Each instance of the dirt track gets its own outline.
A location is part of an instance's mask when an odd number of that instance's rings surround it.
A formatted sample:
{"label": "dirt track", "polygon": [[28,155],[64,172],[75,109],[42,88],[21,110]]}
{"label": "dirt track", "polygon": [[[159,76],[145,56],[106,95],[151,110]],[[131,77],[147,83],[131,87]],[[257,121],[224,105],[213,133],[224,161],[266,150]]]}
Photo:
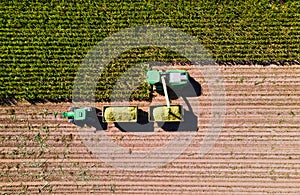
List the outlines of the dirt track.
{"label": "dirt track", "polygon": [[[62,119],[44,113],[45,108],[50,111],[65,110],[72,104],[68,103],[30,105],[24,102],[14,106],[2,106],[0,112],[1,167],[0,182],[0,188],[2,192],[53,193],[61,194],[66,193],[115,193],[180,194],[202,193],[207,194],[285,194],[289,193],[300,194],[300,88],[300,66],[273,67],[251,66],[219,66],[223,76],[226,93],[226,113],[224,126],[214,147],[203,157],[198,156],[198,151],[209,126],[211,102],[208,89],[204,78],[191,69],[190,74],[202,84],[203,94],[193,101],[198,101],[202,113],[198,117],[198,132],[190,145],[180,156],[169,163],[154,170],[148,171],[141,171],[119,170],[100,160],[84,145],[75,126]],[[105,133],[116,143],[133,153],[139,150],[149,150],[163,146],[169,142],[178,132],[166,132],[157,127],[154,133],[142,139],[132,133],[120,131],[111,123]],[[146,109],[149,104],[139,103],[140,108]],[[155,97],[155,101],[165,102],[163,97]],[[180,132],[182,136],[187,136],[192,132]],[[128,160],[120,157],[120,162]]]}

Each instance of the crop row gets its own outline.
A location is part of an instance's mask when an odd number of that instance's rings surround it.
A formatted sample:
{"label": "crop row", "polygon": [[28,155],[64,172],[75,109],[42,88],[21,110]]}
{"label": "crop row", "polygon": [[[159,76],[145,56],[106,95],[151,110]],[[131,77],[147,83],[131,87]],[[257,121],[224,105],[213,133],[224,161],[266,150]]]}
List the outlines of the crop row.
{"label": "crop row", "polygon": [[[40,64],[41,68],[32,67],[27,64],[22,64],[22,68],[6,67],[1,67],[1,69],[5,70],[0,72],[0,81],[2,84],[0,87],[0,99],[9,99],[13,97],[15,99],[26,99],[30,101],[49,100],[69,100],[72,98],[74,81],[76,74],[76,68],[66,67],[63,68],[64,72],[56,72],[56,69],[52,67],[48,68],[45,68],[45,64]],[[105,69],[104,69],[97,85],[95,96],[95,100],[103,100],[110,101],[113,90],[113,99],[124,100],[130,99],[143,100],[149,100],[150,96],[150,90],[144,79],[146,67],[130,67],[133,65],[120,63],[120,59],[125,60],[121,58],[110,65]],[[94,84],[86,82],[82,87],[78,89],[81,95],[80,98],[89,97],[96,89],[89,89],[86,87]],[[131,78],[123,78],[126,82],[116,85],[116,82],[119,77],[125,71],[129,68],[131,68],[129,77],[133,77],[136,79],[130,82]]]}
{"label": "crop row", "polygon": [[[71,2],[54,0],[49,2],[11,1],[1,1],[0,9],[0,99],[65,99],[71,99],[75,76],[87,53],[98,43],[113,33],[126,28],[144,25],[160,25],[178,29],[198,39],[209,51],[215,60],[220,62],[233,61],[287,61],[300,60],[300,34],[300,3],[296,0],[286,1],[258,1],[254,0],[246,1],[204,1],[122,1],[115,2],[82,0]],[[116,82],[120,75],[136,64],[147,61],[162,61],[166,62],[181,61],[188,61],[185,57],[170,51],[159,48],[149,48],[141,50],[131,50],[119,56],[106,68],[97,85],[96,100],[108,100]],[[149,99],[150,95],[149,87],[142,80],[138,79],[140,86],[136,89],[126,89],[126,83],[115,91],[122,97],[127,97],[129,92],[125,90],[133,91],[131,95],[133,99]],[[136,67],[137,76],[141,73]]]}

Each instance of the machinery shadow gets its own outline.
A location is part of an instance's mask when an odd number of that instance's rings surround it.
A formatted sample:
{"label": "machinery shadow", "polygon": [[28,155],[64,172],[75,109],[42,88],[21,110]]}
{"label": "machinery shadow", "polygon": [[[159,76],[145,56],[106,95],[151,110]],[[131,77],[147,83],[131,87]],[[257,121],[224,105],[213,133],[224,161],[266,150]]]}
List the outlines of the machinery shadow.
{"label": "machinery shadow", "polygon": [[132,122],[116,122],[114,123],[117,128],[123,132],[153,132],[154,130],[154,123],[148,121],[148,112],[146,112],[140,109],[138,109],[137,121],[136,123]]}
{"label": "machinery shadow", "polygon": [[102,117],[101,115],[102,111],[100,109],[93,107],[93,110],[90,115],[88,115],[85,121],[75,121],[75,125],[82,127],[85,125],[89,127],[93,127],[97,130],[107,130],[107,123],[103,123],[102,121]]}
{"label": "machinery shadow", "polygon": [[[178,99],[180,97],[197,97],[202,95],[202,88],[200,83],[196,81],[193,77],[189,77],[189,81],[187,85],[182,88],[178,88],[171,86],[170,87],[167,83],[167,89],[169,97],[172,100]],[[164,91],[162,90],[157,90],[158,94],[164,96]]]}
{"label": "machinery shadow", "polygon": [[187,86],[188,87],[182,88],[184,89],[179,92],[180,96],[191,97],[197,97],[202,95],[202,88],[200,83],[196,81],[193,77],[189,77],[189,82]]}
{"label": "machinery shadow", "polygon": [[184,120],[180,122],[161,122],[157,123],[159,127],[160,127],[165,131],[197,131],[198,129],[198,118],[193,112],[184,110]]}

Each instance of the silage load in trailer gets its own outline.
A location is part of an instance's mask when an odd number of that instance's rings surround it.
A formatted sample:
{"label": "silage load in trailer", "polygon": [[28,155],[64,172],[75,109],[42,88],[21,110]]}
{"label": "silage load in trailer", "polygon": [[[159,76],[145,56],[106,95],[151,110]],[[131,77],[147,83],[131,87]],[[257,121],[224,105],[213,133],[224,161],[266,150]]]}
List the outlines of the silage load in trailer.
{"label": "silage load in trailer", "polygon": [[104,112],[103,117],[104,122],[136,122],[137,120],[137,107],[135,106],[104,106],[103,111]]}
{"label": "silage load in trailer", "polygon": [[165,121],[170,122],[175,121],[173,122],[178,122],[183,120],[183,110],[181,105],[171,105],[169,109],[166,105],[162,105],[164,106],[154,106],[150,107],[150,121]]}

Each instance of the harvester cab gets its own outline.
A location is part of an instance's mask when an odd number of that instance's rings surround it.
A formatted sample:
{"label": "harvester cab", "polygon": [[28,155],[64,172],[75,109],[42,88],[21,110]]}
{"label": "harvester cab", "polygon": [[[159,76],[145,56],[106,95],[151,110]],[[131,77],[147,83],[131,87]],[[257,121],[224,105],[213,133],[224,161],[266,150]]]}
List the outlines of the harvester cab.
{"label": "harvester cab", "polygon": [[183,87],[188,83],[189,77],[188,72],[184,70],[168,70],[164,71],[154,70],[149,70],[147,73],[147,82],[151,85],[155,86],[158,90],[160,87],[160,89],[164,87],[163,84],[164,80],[166,83],[166,84],[173,88],[179,88]]}

